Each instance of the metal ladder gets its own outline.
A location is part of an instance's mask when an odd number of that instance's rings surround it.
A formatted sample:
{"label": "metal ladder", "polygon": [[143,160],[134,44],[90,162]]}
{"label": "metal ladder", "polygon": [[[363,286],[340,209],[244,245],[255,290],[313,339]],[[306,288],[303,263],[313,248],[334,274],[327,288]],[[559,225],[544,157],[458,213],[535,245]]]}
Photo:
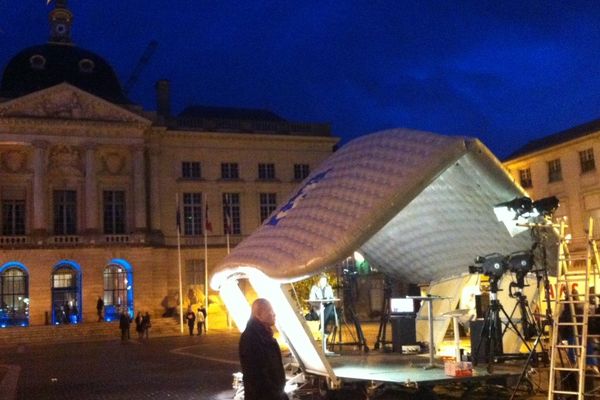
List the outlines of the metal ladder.
{"label": "metal ladder", "polygon": [[[590,305],[590,287],[592,278],[594,287],[598,277],[599,256],[596,243],[593,237],[593,219],[590,218],[588,228],[586,265],[584,270],[571,269],[574,258],[570,256],[565,234],[566,225],[563,220],[559,227],[558,269],[557,274],[557,286],[551,338],[551,352],[548,399],[552,400],[566,397],[581,400],[587,397],[600,398],[600,393],[596,394],[591,392],[585,393],[587,358],[598,357],[593,355],[587,356],[588,328]],[[572,328],[572,339],[570,343],[559,337],[559,327]],[[564,307],[570,307],[571,321],[561,321],[560,317]],[[583,284],[583,293],[574,292],[572,284],[576,281]],[[570,387],[562,387],[568,379],[572,380]],[[565,293],[563,297],[560,289],[564,286]],[[567,357],[570,352],[572,357]],[[560,379],[563,375],[566,379]]]}

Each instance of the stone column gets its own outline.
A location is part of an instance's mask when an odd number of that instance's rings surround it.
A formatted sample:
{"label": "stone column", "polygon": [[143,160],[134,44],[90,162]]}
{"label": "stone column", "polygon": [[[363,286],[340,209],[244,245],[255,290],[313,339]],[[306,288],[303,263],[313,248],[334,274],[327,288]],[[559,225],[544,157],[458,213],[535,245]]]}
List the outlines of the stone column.
{"label": "stone column", "polygon": [[85,154],[85,225],[86,233],[90,234],[97,233],[99,229],[98,218],[98,196],[95,153],[97,146],[95,143],[89,142],[84,144]]}
{"label": "stone column", "polygon": [[150,227],[153,233],[159,234],[161,231],[161,219],[160,196],[160,157],[161,153],[158,147],[154,147],[150,149],[150,177],[149,181],[150,187],[150,199],[149,203],[151,208],[150,213]]}
{"label": "stone column", "polygon": [[47,234],[49,221],[47,219],[48,202],[47,197],[47,186],[46,173],[47,169],[46,156],[49,143],[45,141],[34,141],[32,144],[34,149],[33,156],[33,166],[34,170],[33,183],[33,230],[32,234],[35,236],[43,236]]}
{"label": "stone column", "polygon": [[142,144],[131,146],[131,150],[133,157],[133,196],[134,202],[133,206],[134,210],[134,229],[138,232],[145,232],[147,227],[146,222],[147,217],[146,210],[146,193],[145,172],[144,149],[144,145]]}

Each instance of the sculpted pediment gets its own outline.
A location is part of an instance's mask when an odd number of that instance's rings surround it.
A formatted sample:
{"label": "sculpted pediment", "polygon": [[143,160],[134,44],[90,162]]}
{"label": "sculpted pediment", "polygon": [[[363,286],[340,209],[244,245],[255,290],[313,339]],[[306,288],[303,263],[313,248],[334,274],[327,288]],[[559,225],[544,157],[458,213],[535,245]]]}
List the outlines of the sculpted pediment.
{"label": "sculpted pediment", "polygon": [[105,100],[84,91],[67,83],[63,83],[58,85],[11,100],[0,104],[0,117],[21,117],[48,118],[99,121],[140,123],[150,125],[151,121]]}

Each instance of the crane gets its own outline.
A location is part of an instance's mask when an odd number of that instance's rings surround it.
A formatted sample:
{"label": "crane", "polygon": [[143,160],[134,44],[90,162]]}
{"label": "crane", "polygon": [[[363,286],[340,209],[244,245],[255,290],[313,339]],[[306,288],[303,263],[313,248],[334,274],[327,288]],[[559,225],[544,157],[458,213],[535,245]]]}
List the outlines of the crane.
{"label": "crane", "polygon": [[133,71],[123,86],[123,91],[126,96],[133,87],[136,84],[143,69],[148,63],[156,50],[158,42],[154,40],[151,40],[144,51],[144,52],[138,61]]}

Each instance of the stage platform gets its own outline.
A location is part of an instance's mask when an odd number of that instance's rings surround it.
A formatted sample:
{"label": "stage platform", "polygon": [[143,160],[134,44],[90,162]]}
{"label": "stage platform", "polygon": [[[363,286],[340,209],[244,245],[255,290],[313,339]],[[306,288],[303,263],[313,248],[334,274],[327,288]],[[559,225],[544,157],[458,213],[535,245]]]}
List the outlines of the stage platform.
{"label": "stage platform", "polygon": [[435,368],[424,368],[429,365],[428,355],[405,355],[394,353],[376,353],[372,352],[367,354],[344,354],[337,356],[328,357],[336,376],[342,380],[371,381],[404,385],[432,385],[443,384],[461,381],[485,380],[499,378],[518,377],[522,369],[515,366],[501,365],[495,364],[492,373],[486,371],[487,364],[483,364],[473,368],[473,375],[466,377],[454,377],[445,375],[444,366],[441,360],[436,360]]}

